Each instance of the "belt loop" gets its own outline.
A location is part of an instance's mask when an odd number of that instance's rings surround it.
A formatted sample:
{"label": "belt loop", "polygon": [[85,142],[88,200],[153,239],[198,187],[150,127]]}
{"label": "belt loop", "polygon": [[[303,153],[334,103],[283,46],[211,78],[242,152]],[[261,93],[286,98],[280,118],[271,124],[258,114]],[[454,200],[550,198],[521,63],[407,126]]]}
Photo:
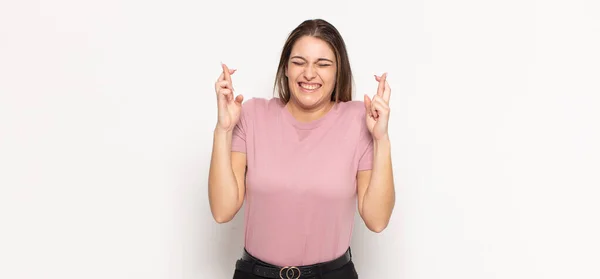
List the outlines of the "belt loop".
{"label": "belt loop", "polygon": [[252,261],[251,273],[252,275],[256,275],[255,271],[255,267],[257,263],[257,261],[255,260]]}
{"label": "belt loop", "polygon": [[350,259],[352,259],[352,255],[351,248],[350,246],[348,249],[350,257]]}
{"label": "belt loop", "polygon": [[317,266],[319,277],[319,279],[323,279],[322,268],[322,264],[321,264],[317,265]]}

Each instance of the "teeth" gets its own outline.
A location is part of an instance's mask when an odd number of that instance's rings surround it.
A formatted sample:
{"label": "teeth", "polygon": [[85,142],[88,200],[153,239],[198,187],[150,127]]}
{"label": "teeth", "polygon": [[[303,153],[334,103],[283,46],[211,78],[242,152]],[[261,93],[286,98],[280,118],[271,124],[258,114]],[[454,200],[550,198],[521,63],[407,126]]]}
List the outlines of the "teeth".
{"label": "teeth", "polygon": [[301,87],[309,90],[313,90],[319,88],[320,86],[319,84],[309,85],[310,84],[300,83],[300,85]]}

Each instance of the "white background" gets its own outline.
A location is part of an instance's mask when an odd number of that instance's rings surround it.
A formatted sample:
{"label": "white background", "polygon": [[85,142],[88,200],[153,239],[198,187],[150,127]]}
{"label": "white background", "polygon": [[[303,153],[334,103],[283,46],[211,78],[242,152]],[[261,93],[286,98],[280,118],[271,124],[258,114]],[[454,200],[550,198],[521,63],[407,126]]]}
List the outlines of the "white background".
{"label": "white background", "polygon": [[371,233],[358,217],[352,245],[358,272],[365,279],[600,278],[600,194],[600,128],[600,4],[597,0],[563,1],[308,1],[136,1],[132,0],[82,1],[68,0],[22,1],[0,0],[0,278],[115,278],[230,278],[243,246],[243,215],[222,226],[212,220],[207,199],[207,178],[216,114],[214,83],[220,72],[221,60],[239,71],[232,77],[237,91],[248,97],[270,97],[280,51],[289,32],[306,18],[323,18],[335,25],[346,39],[356,84],[356,100],[377,90],[373,75],[388,72],[392,91],[391,133],[397,204],[389,227],[381,234]]}

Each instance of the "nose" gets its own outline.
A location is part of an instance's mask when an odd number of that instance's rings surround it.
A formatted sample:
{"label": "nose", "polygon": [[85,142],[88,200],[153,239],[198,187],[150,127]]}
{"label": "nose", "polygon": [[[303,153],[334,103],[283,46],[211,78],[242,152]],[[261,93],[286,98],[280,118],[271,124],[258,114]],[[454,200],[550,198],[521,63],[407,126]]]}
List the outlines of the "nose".
{"label": "nose", "polygon": [[308,80],[310,80],[316,77],[316,71],[313,67],[312,65],[307,65],[309,66],[305,67],[304,73],[304,77]]}

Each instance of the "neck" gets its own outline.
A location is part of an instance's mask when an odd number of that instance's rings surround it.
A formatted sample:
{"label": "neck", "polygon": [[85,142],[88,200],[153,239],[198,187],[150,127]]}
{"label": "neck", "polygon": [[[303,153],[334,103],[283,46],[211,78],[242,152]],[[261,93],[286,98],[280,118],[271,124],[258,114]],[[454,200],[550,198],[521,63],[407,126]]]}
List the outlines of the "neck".
{"label": "neck", "polygon": [[286,107],[293,117],[300,122],[310,122],[318,119],[322,117],[328,113],[333,107],[335,103],[332,101],[330,101],[312,108],[303,108],[291,99],[286,105]]}

